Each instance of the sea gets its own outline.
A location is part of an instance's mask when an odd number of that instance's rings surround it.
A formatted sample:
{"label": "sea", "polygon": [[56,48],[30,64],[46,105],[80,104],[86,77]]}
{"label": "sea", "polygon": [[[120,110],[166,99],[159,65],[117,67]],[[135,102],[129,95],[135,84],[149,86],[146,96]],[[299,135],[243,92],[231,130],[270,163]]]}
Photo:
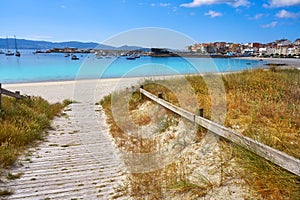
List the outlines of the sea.
{"label": "sea", "polygon": [[93,54],[74,54],[80,59],[72,61],[71,56],[66,58],[64,53],[41,53],[33,54],[34,50],[19,50],[21,53],[21,57],[11,56],[0,54],[0,83],[19,83],[34,82],[57,81],[69,80],[90,79],[115,78],[134,77],[166,76],[171,75],[196,74],[234,72],[248,69],[261,68],[266,63],[256,60],[249,60],[234,58],[195,58],[173,57],[156,57],[142,56],[134,60],[128,60],[125,56],[117,57],[104,57],[98,58]]}

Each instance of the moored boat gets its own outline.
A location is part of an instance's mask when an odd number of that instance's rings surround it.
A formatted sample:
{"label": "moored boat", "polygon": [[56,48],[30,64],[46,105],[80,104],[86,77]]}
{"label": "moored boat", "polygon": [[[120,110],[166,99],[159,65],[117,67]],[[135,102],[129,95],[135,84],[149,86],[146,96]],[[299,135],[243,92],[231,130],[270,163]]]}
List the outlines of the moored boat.
{"label": "moored boat", "polygon": [[15,54],[11,51],[9,50],[4,54],[7,56],[13,56]]}
{"label": "moored boat", "polygon": [[21,55],[22,54],[18,51],[17,47],[16,36],[14,36],[15,40],[15,56],[20,57]]}
{"label": "moored boat", "polygon": [[127,55],[126,59],[131,60],[135,60],[136,58],[137,57],[133,54],[128,56]]}
{"label": "moored boat", "polygon": [[70,58],[73,60],[79,60],[79,58],[75,55],[74,55]]}
{"label": "moored boat", "polygon": [[8,38],[6,38],[6,51],[5,55],[8,56],[12,56],[15,54],[13,52],[9,50]]}

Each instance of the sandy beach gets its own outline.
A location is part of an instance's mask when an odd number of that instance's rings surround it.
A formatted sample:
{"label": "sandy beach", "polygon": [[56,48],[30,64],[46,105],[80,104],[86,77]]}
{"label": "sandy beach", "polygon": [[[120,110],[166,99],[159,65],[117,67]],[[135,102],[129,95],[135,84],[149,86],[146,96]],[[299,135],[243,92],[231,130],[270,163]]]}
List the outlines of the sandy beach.
{"label": "sandy beach", "polygon": [[85,102],[94,103],[102,99],[106,95],[118,89],[129,87],[136,84],[144,78],[116,78],[114,79],[102,79],[67,81],[42,82],[28,83],[6,84],[2,84],[3,88],[14,91],[20,91],[22,95],[36,96],[40,96],[52,103],[56,102],[60,102],[66,99],[68,99],[80,102]]}
{"label": "sandy beach", "polygon": [[[4,84],[1,84],[3,88],[11,90],[17,90],[26,95],[35,96],[40,96],[53,103],[56,102],[60,102],[66,99],[74,100],[75,101],[94,102],[94,103],[102,99],[106,95],[116,90],[123,88],[130,87],[146,79],[143,77],[135,77],[133,78],[118,78],[100,79],[84,80],[62,81],[37,82],[31,83]],[[300,69],[300,59],[286,58],[270,58],[248,57],[240,57],[235,59],[259,60],[266,61],[269,63],[282,64],[286,64],[286,66],[280,66],[283,67],[295,67]],[[156,77],[151,77],[152,79],[159,78],[167,78],[158,76]],[[172,75],[167,77],[173,77]]]}
{"label": "sandy beach", "polygon": [[259,60],[266,61],[269,63],[280,64],[286,64],[286,67],[295,67],[299,69],[300,69],[300,59],[290,58],[268,58],[252,57],[239,57],[237,59],[255,60]]}
{"label": "sandy beach", "polygon": [[[0,182],[0,188],[8,188],[15,192],[7,199],[44,199],[48,198],[55,199],[69,199],[81,197],[87,199],[115,199],[112,197],[118,193],[115,190],[125,179],[126,170],[110,135],[108,126],[106,123],[106,117],[100,106],[95,105],[103,97],[113,91],[132,86],[139,82],[142,78],[127,78],[123,79],[84,80],[74,81],[48,82],[13,84],[2,84],[3,88],[8,89],[13,91],[18,90],[21,94],[33,96],[40,96],[52,103],[60,102],[66,99],[77,101],[65,108],[63,112],[65,117],[56,117],[52,123],[52,129],[47,131],[47,135],[44,142],[36,146],[30,147],[19,159],[17,163],[22,163],[22,165],[13,167],[9,172],[15,174],[21,173],[22,177],[14,181],[8,180]],[[33,155],[28,157],[25,155]]]}
{"label": "sandy beach", "polygon": [[[52,122],[53,130],[49,131],[45,142],[36,147],[28,149],[33,155],[30,159],[22,157],[19,159],[24,165],[12,169],[12,174],[23,173],[22,178],[15,181],[6,181],[0,184],[0,187],[9,187],[15,192],[9,199],[22,199],[43,198],[64,199],[64,197],[85,197],[88,199],[113,199],[117,189],[126,182],[126,175],[128,172],[109,132],[109,128],[106,122],[106,117],[101,107],[95,104],[111,92],[116,91],[134,86],[145,80],[145,77],[137,77],[133,78],[125,78],[90,80],[27,83],[9,84],[3,84],[2,87],[11,91],[19,90],[23,95],[40,96],[52,103],[61,102],[66,99],[69,99],[77,102],[67,107],[64,112],[67,117],[58,117]],[[250,195],[248,189],[241,180],[237,179],[228,185],[217,187],[208,194],[217,197],[220,199],[229,197],[227,193],[231,191],[230,198],[241,199],[246,195]],[[204,166],[217,166],[214,164],[222,162],[216,159],[219,151],[215,151],[216,154],[210,155],[205,159],[201,156],[202,169],[216,171],[214,167],[210,169]],[[300,60],[296,59],[262,59],[272,63],[286,63],[288,66],[300,68]],[[198,152],[200,146],[194,145],[186,153],[188,159],[188,154]],[[199,163],[196,165],[190,165],[191,169],[199,169]],[[173,76],[167,76],[165,77],[150,77],[153,79],[175,77]],[[195,162],[193,155],[189,162]],[[212,176],[220,177],[213,172]],[[127,199],[126,195],[119,199]],[[258,58],[244,58],[247,59],[260,59]]]}

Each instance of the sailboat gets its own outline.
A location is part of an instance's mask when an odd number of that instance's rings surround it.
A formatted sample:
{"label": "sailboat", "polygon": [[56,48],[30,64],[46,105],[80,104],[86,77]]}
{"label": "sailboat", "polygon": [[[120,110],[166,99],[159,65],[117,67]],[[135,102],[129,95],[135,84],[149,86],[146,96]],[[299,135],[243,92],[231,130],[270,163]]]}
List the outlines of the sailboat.
{"label": "sailboat", "polygon": [[15,56],[20,57],[21,55],[17,48],[16,36],[14,36],[15,38],[15,47],[16,53],[15,51]]}
{"label": "sailboat", "polygon": [[8,51],[4,54],[7,56],[12,56],[15,54],[13,52],[9,50],[8,39],[7,37],[6,40],[6,49]]}

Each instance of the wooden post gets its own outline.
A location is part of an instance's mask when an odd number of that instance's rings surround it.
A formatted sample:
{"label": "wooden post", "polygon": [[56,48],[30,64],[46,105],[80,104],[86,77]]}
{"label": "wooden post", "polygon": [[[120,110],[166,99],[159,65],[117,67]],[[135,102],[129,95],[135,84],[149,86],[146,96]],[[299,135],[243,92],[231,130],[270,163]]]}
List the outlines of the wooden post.
{"label": "wooden post", "polygon": [[[144,99],[144,95],[140,92],[140,99],[143,100]],[[142,85],[141,84],[140,89],[144,89],[144,86]]]}
{"label": "wooden post", "polygon": [[197,114],[201,117],[205,116],[204,115],[204,109],[203,108],[199,108],[198,111],[198,113]]}
{"label": "wooden post", "polygon": [[158,98],[163,99],[163,95],[162,92],[158,92]]}
{"label": "wooden post", "polygon": [[1,108],[2,104],[2,84],[0,82],[0,112],[2,108],[2,106]]}

